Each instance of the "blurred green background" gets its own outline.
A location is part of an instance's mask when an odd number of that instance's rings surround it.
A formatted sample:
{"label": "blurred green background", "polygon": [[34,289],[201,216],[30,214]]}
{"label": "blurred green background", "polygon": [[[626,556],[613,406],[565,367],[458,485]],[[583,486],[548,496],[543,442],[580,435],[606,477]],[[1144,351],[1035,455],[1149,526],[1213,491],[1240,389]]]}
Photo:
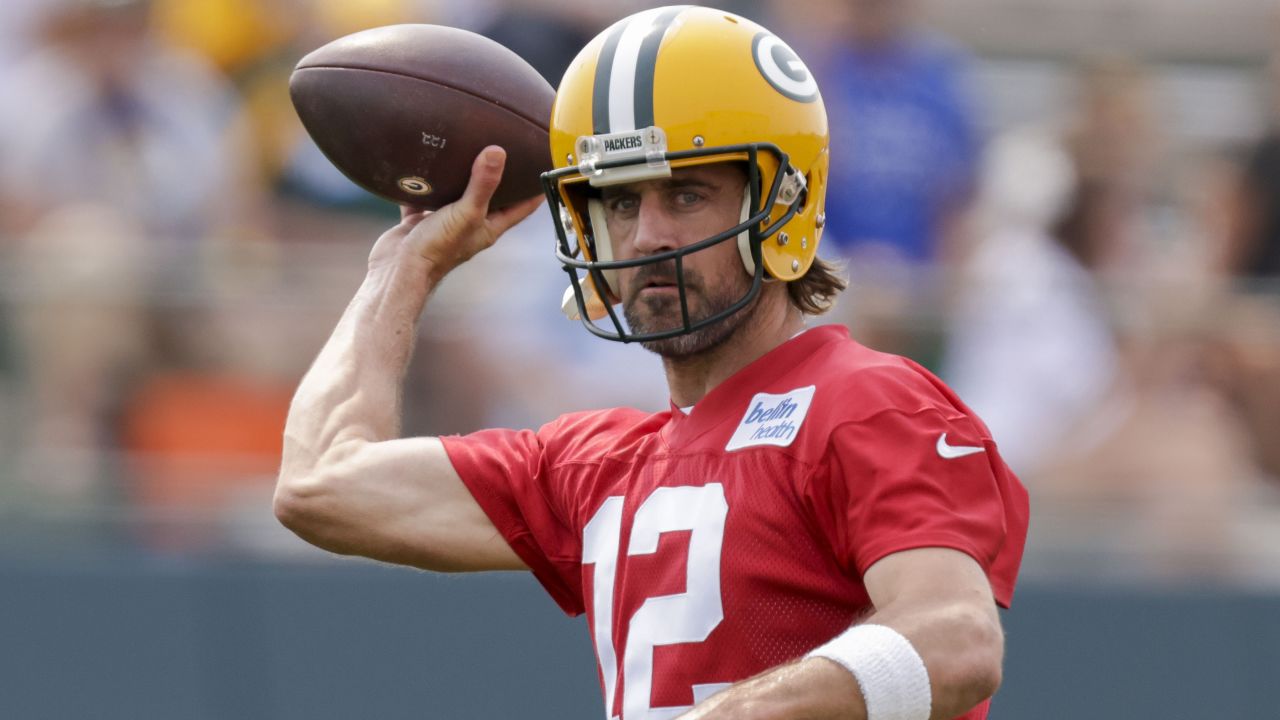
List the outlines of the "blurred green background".
{"label": "blurred green background", "polygon": [[[584,623],[564,619],[527,577],[447,578],[335,558],[307,546],[276,524],[269,505],[290,393],[362,278],[366,252],[398,212],[345,180],[308,141],[288,101],[287,76],[301,55],[349,31],[398,22],[437,22],[479,31],[517,50],[554,84],[579,47],[613,20],[650,4],[620,0],[7,0],[0,16],[0,718],[599,717],[601,701]],[[1006,680],[991,717],[1273,717],[1280,658],[1280,4],[1267,0],[747,0],[716,4],[759,20],[789,42],[817,73],[832,122],[833,171],[824,255],[847,262],[853,284],[831,317],[869,346],[910,355],[941,374],[988,422],[1002,451],[1031,491],[1033,518],[1019,595],[1010,613]],[[460,433],[491,426],[535,426],[565,411],[622,404],[664,410],[668,402],[659,362],[642,351],[597,340],[558,313],[566,279],[553,258],[554,232],[543,210],[448,280],[429,306],[405,389],[406,433]]]}

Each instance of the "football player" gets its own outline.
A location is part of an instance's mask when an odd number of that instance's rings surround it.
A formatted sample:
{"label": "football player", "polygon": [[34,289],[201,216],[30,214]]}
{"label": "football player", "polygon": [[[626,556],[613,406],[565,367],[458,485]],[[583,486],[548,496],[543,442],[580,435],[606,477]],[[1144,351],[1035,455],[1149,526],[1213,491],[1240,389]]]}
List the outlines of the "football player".
{"label": "football player", "polygon": [[550,128],[555,169],[543,177],[571,286],[565,309],[601,337],[640,344],[662,356],[671,394],[671,409],[653,415],[625,408],[565,415],[536,430],[491,430],[445,438],[398,438],[398,397],[416,323],[434,286],[535,208],[537,200],[489,214],[487,205],[505,164],[502,149],[490,146],[476,159],[465,197],[433,214],[409,214],[375,243],[365,281],[301,385],[290,412],[275,508],[280,520],[308,541],[333,551],[436,570],[530,570],[567,613],[587,613],[610,718],[868,718],[872,720],[981,719],[1001,677],[1003,640],[996,607],[1011,601],[1027,528],[1028,495],[1003,462],[984,424],[940,381],[912,361],[861,347],[839,326],[805,327],[805,317],[828,308],[844,283],[815,253],[823,230],[828,126],[819,90],[800,58],[779,38],[747,19],[716,10],[683,5],[640,12],[609,27],[580,53],[560,85]]}

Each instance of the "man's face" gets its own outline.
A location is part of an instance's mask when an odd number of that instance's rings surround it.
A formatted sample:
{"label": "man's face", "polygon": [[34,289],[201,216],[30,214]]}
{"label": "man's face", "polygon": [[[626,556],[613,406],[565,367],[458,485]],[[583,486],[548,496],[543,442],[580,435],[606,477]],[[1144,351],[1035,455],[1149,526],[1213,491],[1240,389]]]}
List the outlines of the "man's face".
{"label": "man's face", "polygon": [[[620,260],[649,256],[685,247],[724,231],[739,224],[747,175],[737,164],[719,163],[675,170],[670,178],[604,188],[602,198],[615,258]],[[731,239],[683,258],[683,274],[690,319],[695,322],[725,310],[749,291],[750,277],[745,273],[735,240]],[[639,334],[669,330],[683,326],[674,260],[662,263],[623,269],[618,272],[618,291],[631,332]],[[703,352],[724,342],[752,313],[749,307],[724,320],[689,334],[643,344],[647,349],[667,357],[680,358]]]}

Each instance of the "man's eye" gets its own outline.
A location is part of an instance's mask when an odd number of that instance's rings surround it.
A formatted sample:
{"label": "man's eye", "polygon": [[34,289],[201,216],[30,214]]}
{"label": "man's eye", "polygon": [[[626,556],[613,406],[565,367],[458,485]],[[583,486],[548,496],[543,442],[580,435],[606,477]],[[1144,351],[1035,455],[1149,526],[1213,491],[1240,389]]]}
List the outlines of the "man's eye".
{"label": "man's eye", "polygon": [[634,196],[623,195],[605,199],[605,205],[607,209],[613,212],[626,212],[634,209],[638,203]]}
{"label": "man's eye", "polygon": [[702,198],[700,194],[690,191],[678,192],[675,199],[677,203],[682,206],[688,206],[696,204],[701,201]]}

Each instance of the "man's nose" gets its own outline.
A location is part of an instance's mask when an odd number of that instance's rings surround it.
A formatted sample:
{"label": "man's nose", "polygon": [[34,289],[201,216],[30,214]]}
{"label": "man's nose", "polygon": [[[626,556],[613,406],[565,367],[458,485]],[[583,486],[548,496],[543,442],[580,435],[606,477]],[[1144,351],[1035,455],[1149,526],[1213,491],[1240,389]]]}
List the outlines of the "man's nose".
{"label": "man's nose", "polygon": [[679,247],[679,227],[677,219],[662,205],[658,198],[645,198],[641,203],[638,213],[634,243],[637,254],[641,256],[647,256],[669,251]]}

